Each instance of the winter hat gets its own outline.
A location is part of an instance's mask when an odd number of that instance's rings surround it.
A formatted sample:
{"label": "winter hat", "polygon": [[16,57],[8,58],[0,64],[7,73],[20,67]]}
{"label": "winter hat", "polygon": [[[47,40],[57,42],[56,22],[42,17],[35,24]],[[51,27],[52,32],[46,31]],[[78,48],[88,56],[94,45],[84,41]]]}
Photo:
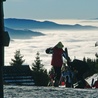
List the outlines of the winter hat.
{"label": "winter hat", "polygon": [[57,43],[56,47],[61,48],[63,48],[65,46],[61,43],[63,42],[58,42],[58,45]]}

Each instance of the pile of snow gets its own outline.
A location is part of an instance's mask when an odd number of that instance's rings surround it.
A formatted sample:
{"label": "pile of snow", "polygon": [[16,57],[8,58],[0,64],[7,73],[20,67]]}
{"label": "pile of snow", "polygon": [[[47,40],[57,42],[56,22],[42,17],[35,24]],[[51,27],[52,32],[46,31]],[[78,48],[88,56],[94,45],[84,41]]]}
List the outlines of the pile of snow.
{"label": "pile of snow", "polygon": [[98,78],[98,73],[95,74],[87,78],[86,80],[91,86],[92,80],[93,79],[94,79],[94,83]]}

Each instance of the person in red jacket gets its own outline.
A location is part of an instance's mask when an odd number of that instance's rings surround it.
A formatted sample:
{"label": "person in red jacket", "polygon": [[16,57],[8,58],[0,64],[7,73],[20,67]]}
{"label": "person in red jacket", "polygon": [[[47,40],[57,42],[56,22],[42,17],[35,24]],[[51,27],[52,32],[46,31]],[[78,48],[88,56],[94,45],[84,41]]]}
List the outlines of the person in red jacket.
{"label": "person in red jacket", "polygon": [[53,67],[56,75],[55,79],[58,84],[61,76],[61,69],[63,62],[63,61],[62,57],[64,52],[63,49],[64,46],[63,45],[60,41],[53,49],[52,59],[51,64]]}
{"label": "person in red jacket", "polygon": [[93,87],[98,88],[98,77],[93,86]]}

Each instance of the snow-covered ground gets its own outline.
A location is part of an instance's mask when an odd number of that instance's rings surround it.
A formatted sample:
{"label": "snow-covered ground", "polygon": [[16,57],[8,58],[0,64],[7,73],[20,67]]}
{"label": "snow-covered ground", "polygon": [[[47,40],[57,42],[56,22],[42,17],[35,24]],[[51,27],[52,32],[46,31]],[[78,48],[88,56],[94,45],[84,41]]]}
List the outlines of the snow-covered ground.
{"label": "snow-covered ground", "polygon": [[94,83],[98,78],[98,73],[97,73],[92,76],[87,78],[86,80],[91,86],[92,80],[93,79],[94,79]]}
{"label": "snow-covered ground", "polygon": [[[79,89],[73,88],[57,87],[44,87],[28,86],[4,86],[4,98],[98,98],[98,89],[90,89],[92,88],[86,89]],[[87,80],[89,83],[90,84],[92,80],[93,77],[95,81],[96,80],[98,76],[98,74],[94,74],[94,75],[88,78]]]}
{"label": "snow-covered ground", "polygon": [[96,89],[75,89],[71,88],[57,87],[43,87],[27,86],[4,86],[4,98],[98,98],[98,90]]}

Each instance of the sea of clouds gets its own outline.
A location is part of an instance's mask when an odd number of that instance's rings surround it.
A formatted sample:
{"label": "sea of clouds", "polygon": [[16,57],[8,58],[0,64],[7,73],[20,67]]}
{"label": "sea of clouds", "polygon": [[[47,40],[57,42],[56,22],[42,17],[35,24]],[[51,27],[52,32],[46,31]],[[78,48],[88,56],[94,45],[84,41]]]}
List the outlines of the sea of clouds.
{"label": "sea of clouds", "polygon": [[[9,62],[11,62],[11,59],[14,58],[14,54],[16,50],[20,50],[21,54],[25,57],[22,58],[25,59],[24,65],[25,64],[27,64],[31,66],[35,59],[37,51],[38,52],[40,53],[40,59],[42,60],[42,64],[44,64],[44,66],[48,71],[51,67],[51,54],[46,54],[45,51],[46,48],[55,46],[60,40],[64,45],[64,49],[66,46],[68,49],[69,55],[72,60],[75,58],[79,59],[83,59],[83,57],[90,58],[95,58],[95,54],[98,50],[98,47],[95,47],[95,42],[98,41],[98,30],[77,30],[79,31],[73,30],[42,30],[38,29],[34,31],[38,31],[41,32],[46,35],[41,36],[33,37],[29,39],[14,39],[10,41],[10,43],[9,47],[5,47],[5,54],[4,52],[5,58],[5,65],[9,65]],[[78,23],[82,25],[87,25],[98,26],[98,21],[93,21],[75,20],[67,20],[64,22],[63,20],[63,24],[77,24]],[[62,23],[62,21],[53,20],[56,22]],[[69,21],[69,23],[67,22]]]}

